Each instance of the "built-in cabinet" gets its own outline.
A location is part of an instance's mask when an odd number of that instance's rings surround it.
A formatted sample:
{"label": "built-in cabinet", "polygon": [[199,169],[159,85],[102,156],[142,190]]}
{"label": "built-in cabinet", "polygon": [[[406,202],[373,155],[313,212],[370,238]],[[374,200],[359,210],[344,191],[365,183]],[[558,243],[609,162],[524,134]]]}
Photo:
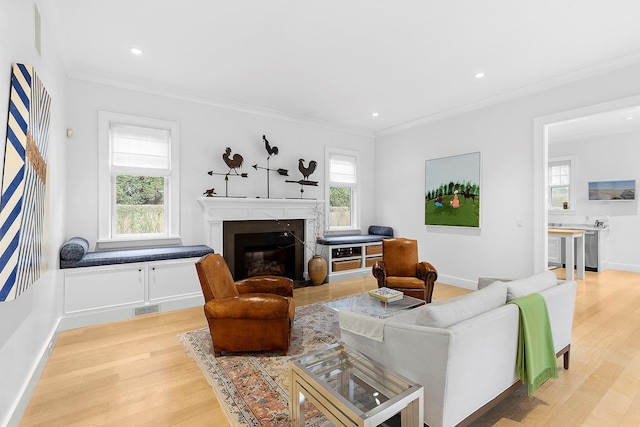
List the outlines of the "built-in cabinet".
{"label": "built-in cabinet", "polygon": [[560,236],[548,235],[548,261],[549,265],[557,266],[562,264],[562,239]]}
{"label": "built-in cabinet", "polygon": [[382,246],[381,242],[375,242],[373,243],[352,244],[338,245],[322,245],[322,253],[328,264],[328,268],[327,283],[358,278],[368,277],[372,277],[371,268],[377,260],[382,260]]}
{"label": "built-in cabinet", "polygon": [[158,311],[166,311],[200,305],[204,303],[201,289],[194,263],[200,258],[181,259],[69,269],[61,270],[64,277],[63,319],[62,323],[63,329],[67,329],[132,317],[141,314]]}

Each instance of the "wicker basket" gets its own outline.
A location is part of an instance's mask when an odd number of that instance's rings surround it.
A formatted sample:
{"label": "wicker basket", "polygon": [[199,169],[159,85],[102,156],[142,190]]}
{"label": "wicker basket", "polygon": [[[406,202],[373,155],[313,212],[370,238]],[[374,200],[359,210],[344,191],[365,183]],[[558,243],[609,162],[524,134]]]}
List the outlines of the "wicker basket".
{"label": "wicker basket", "polygon": [[371,258],[367,258],[365,261],[365,266],[368,267],[372,267],[375,263],[377,261],[382,261],[382,257],[375,257]]}
{"label": "wicker basket", "polygon": [[336,272],[338,271],[342,271],[360,268],[361,263],[362,262],[358,259],[354,260],[334,261],[332,264],[332,271]]}
{"label": "wicker basket", "polygon": [[366,249],[366,255],[382,254],[382,246],[380,243],[379,245],[375,245],[367,246]]}

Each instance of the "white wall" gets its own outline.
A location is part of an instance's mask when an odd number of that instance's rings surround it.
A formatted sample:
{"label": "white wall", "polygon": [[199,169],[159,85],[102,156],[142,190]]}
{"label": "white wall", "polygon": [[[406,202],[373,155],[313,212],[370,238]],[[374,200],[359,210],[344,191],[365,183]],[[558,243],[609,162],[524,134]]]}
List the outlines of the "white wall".
{"label": "white wall", "polygon": [[97,190],[98,134],[97,117],[100,110],[180,122],[181,230],[183,244],[206,244],[203,214],[196,200],[207,189],[214,187],[218,195],[225,196],[224,176],[208,176],[207,171],[226,173],[229,169],[221,158],[227,146],[244,157],[243,171],[249,174],[248,178],[230,177],[229,196],[267,197],[266,171],[253,169],[251,165],[267,166],[267,155],[262,138],[264,133],[272,146],[278,146],[279,154],[271,157],[269,166],[273,169],[282,168],[289,170],[289,177],[282,177],[272,172],[270,178],[269,198],[300,198],[300,185],[283,181],[303,179],[298,169],[298,159],[316,160],[319,166],[309,179],[320,182],[318,187],[305,186],[304,197],[324,200],[324,146],[333,146],[352,149],[360,152],[362,165],[362,222],[364,226],[371,225],[373,218],[373,137],[338,131],[303,122],[221,108],[207,104],[132,91],[79,80],[69,80],[69,124],[75,135],[68,142],[70,167],[67,173],[68,204],[70,208],[66,220],[66,237],[81,236],[86,238],[94,249],[97,236],[98,195]]}
{"label": "white wall", "polygon": [[47,356],[47,346],[54,335],[61,311],[61,297],[57,266],[57,250],[62,241],[65,202],[64,180],[65,160],[66,80],[55,45],[47,26],[47,18],[42,11],[42,57],[34,49],[34,2],[22,0],[0,0],[0,83],[0,115],[3,119],[0,129],[0,137],[3,159],[6,136],[6,120],[8,113],[9,88],[12,63],[19,62],[33,65],[40,78],[47,89],[52,100],[47,188],[49,200],[48,229],[48,239],[45,249],[49,265],[49,271],[14,301],[0,302],[0,400],[0,425],[7,425],[15,411],[16,415],[12,422],[16,424],[20,416],[19,400],[25,390],[32,390],[29,381],[35,371],[37,377],[38,364],[42,356]]}
{"label": "white wall", "polygon": [[[379,136],[376,140],[375,180],[376,198],[376,214],[375,221],[393,226],[401,236],[419,239],[420,259],[432,262],[439,272],[439,281],[472,289],[476,287],[477,277],[483,275],[522,276],[535,272],[538,267],[534,265],[534,189],[534,119],[603,102],[624,98],[640,93],[640,82],[637,78],[640,67],[637,65],[474,111],[451,118],[422,124],[412,128]],[[424,160],[466,153],[480,151],[482,156],[481,209],[481,230],[424,226]]]}
{"label": "white wall", "polygon": [[593,223],[596,218],[606,218],[609,229],[603,232],[601,256],[603,256],[604,268],[640,272],[640,259],[637,252],[637,247],[640,240],[640,224],[638,208],[638,200],[618,202],[588,201],[588,181],[626,180],[635,179],[640,186],[640,171],[637,164],[640,159],[640,132],[625,133],[577,139],[569,142],[549,144],[549,157],[575,156],[575,168],[574,173],[576,197],[575,213],[571,215],[549,214],[549,221],[579,224],[584,223]]}

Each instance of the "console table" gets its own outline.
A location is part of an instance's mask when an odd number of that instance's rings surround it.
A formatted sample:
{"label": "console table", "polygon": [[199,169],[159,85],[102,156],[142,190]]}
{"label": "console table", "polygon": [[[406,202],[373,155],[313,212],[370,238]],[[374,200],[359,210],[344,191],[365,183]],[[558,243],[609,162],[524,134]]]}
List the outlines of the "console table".
{"label": "console table", "polygon": [[[560,236],[564,240],[565,246],[566,280],[574,280],[574,260],[575,258],[576,272],[575,276],[579,279],[584,279],[585,269],[584,240],[585,230],[571,229],[557,229],[549,228],[547,234]],[[577,244],[577,253],[574,254],[574,239]]]}

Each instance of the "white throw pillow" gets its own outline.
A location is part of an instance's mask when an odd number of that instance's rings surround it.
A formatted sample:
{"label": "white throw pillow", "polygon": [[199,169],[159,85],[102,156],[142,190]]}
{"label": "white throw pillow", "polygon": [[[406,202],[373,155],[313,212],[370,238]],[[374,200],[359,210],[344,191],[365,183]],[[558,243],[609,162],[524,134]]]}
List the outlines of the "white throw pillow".
{"label": "white throw pillow", "polygon": [[427,305],[414,310],[417,315],[416,323],[423,326],[445,328],[505,304],[507,292],[506,285],[501,282],[495,282],[482,289],[460,297],[448,303],[444,302],[438,305]]}
{"label": "white throw pillow", "polygon": [[507,283],[507,301],[511,301],[528,295],[533,293],[537,293],[556,285],[558,282],[556,275],[552,272],[548,270],[526,278],[514,280]]}

